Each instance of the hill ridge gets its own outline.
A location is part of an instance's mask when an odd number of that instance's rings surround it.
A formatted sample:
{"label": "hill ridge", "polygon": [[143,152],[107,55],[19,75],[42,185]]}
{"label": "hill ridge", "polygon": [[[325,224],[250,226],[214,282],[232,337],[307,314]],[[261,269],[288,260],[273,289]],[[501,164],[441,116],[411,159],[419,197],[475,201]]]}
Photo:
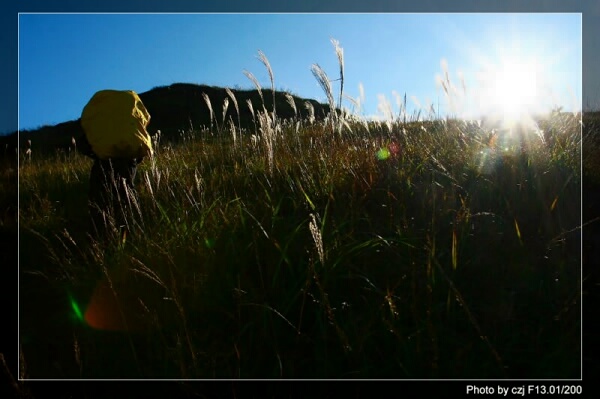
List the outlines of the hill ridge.
{"label": "hill ridge", "polygon": [[[207,94],[214,112],[214,117],[219,126],[223,123],[223,107],[225,99],[230,99],[224,121],[231,119],[238,128],[238,117],[236,109],[225,87],[183,82],[176,82],[168,85],[158,86],[138,94],[151,115],[148,131],[153,134],[160,129],[163,140],[177,139],[179,132],[211,125],[210,112],[202,94]],[[0,137],[0,144],[4,152],[11,152],[17,145],[17,141],[22,147],[28,140],[32,140],[32,149],[45,152],[68,148],[72,137],[80,137],[82,133],[79,118],[52,125],[46,125],[33,129],[25,129]],[[263,102],[267,111],[273,111],[273,96],[271,90],[262,88],[262,99],[257,89],[228,88],[236,99],[240,111],[239,122],[242,128],[254,128],[253,116],[247,104],[250,100],[255,111],[262,110]],[[291,95],[294,100],[298,116],[306,117],[308,112],[304,105],[308,101],[314,108],[316,118],[320,119],[329,113],[330,107],[313,99],[303,98],[285,91],[275,90],[275,102],[277,117],[285,119],[295,117],[294,110],[288,102],[286,95]],[[86,104],[81,104],[82,109]]]}

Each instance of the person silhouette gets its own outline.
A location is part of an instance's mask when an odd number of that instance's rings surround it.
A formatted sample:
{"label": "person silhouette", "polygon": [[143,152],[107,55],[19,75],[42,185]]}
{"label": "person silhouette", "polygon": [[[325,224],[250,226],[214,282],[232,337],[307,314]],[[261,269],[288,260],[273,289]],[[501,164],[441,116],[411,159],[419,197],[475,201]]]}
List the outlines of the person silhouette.
{"label": "person silhouette", "polygon": [[135,180],[138,165],[146,158],[153,156],[152,140],[146,129],[150,120],[150,115],[137,93],[131,90],[101,90],[93,95],[82,111],[80,122],[83,133],[77,141],[77,150],[95,160],[91,169],[88,203],[93,228],[98,232],[105,231],[110,227],[119,231],[128,227],[132,202],[136,201]]}

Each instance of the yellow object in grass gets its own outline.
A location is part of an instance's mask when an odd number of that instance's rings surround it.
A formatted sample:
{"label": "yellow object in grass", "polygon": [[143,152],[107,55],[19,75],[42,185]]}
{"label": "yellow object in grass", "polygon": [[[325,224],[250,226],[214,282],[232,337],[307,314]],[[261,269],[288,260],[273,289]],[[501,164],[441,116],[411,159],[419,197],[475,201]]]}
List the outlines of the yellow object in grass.
{"label": "yellow object in grass", "polygon": [[102,90],[94,94],[83,110],[81,117],[81,124],[93,152],[101,159],[118,158],[133,159],[153,155],[151,138],[146,129],[150,120],[150,115],[136,92],[129,90],[122,91],[116,90]]}

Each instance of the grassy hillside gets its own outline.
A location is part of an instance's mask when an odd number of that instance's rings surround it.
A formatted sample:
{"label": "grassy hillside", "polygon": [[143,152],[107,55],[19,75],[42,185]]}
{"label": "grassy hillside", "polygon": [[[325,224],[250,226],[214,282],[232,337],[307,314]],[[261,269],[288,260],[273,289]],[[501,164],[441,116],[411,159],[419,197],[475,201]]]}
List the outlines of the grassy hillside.
{"label": "grassy hillside", "polygon": [[346,118],[311,122],[300,118],[274,123],[261,113],[257,129],[244,136],[235,128],[223,129],[219,140],[206,140],[205,131],[188,129],[181,143],[158,145],[157,158],[141,165],[136,200],[127,206],[127,226],[108,225],[109,234],[102,238],[90,233],[86,204],[90,160],[79,155],[39,157],[23,163],[20,172],[21,247],[35,249],[21,252],[21,337],[26,375],[31,377],[346,378],[577,378],[580,371],[580,242],[580,128],[576,117],[558,113],[545,121],[545,139],[530,131],[514,138],[494,136],[471,123],[456,121],[368,123]]}

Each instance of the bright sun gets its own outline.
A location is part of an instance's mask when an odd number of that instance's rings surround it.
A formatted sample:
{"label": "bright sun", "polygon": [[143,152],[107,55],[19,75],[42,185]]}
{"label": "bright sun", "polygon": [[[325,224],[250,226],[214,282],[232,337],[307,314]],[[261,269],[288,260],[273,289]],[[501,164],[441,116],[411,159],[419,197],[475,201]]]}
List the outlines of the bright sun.
{"label": "bright sun", "polygon": [[495,116],[505,122],[512,123],[518,122],[537,111],[542,101],[538,84],[539,69],[534,61],[528,60],[521,60],[505,59],[502,63],[486,73],[484,80],[484,87],[481,106],[486,114]]}
{"label": "bright sun", "polygon": [[521,111],[526,111],[535,104],[537,89],[537,83],[536,85],[537,75],[534,66],[530,64],[524,64],[513,63],[503,65],[500,69],[497,76],[492,95],[498,103],[501,111],[507,116],[517,116]]}

